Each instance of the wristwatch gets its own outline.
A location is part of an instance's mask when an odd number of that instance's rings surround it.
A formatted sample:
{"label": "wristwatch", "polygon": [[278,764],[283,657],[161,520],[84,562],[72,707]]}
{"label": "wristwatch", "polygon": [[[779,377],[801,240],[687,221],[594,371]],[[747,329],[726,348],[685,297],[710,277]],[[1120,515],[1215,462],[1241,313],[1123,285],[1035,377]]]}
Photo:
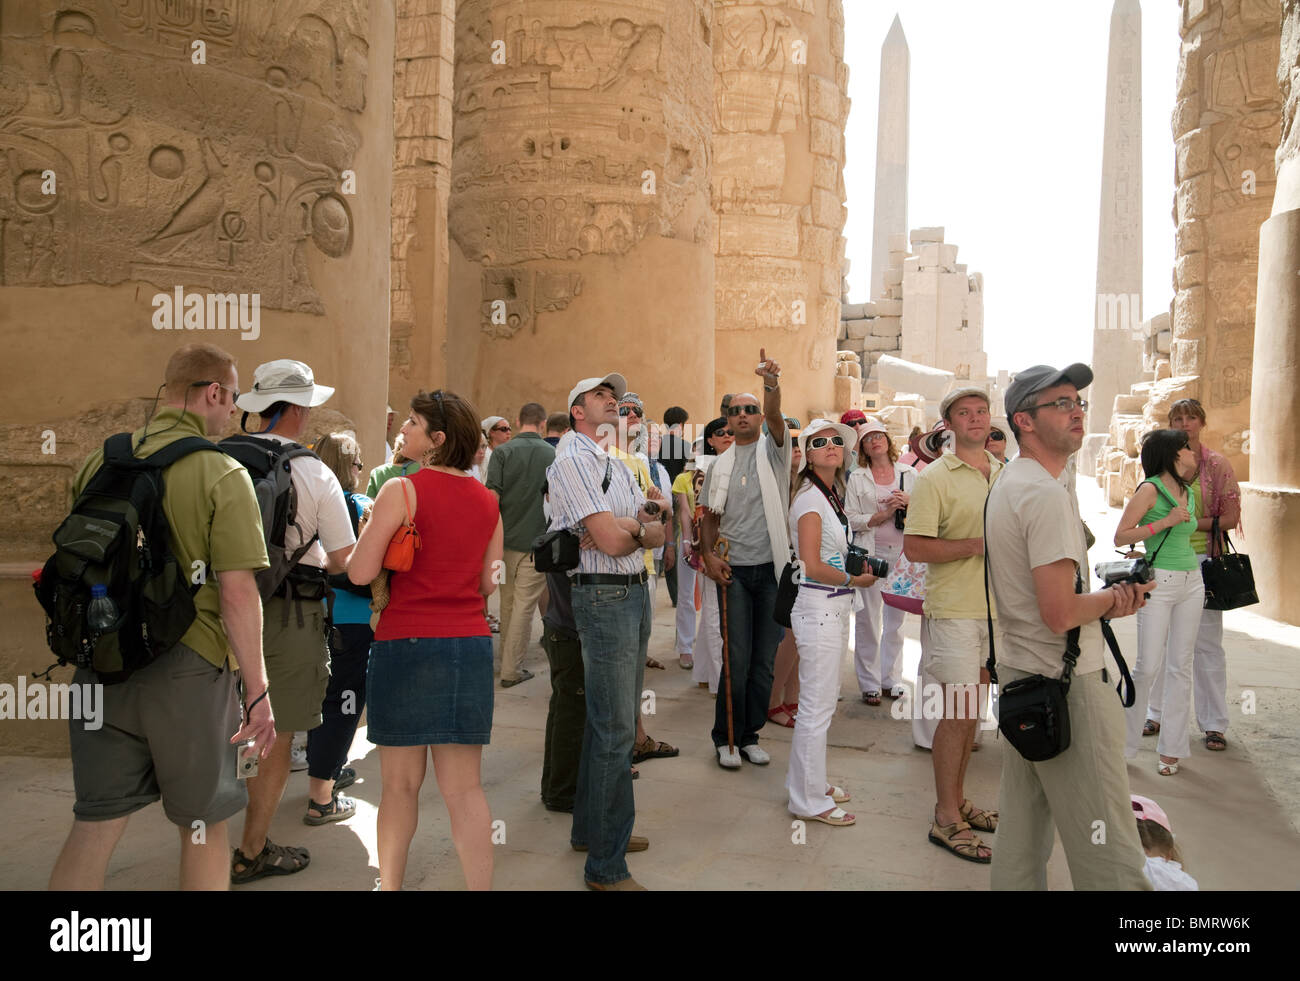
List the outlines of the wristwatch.
{"label": "wristwatch", "polygon": [[646,526],[638,520],[638,530],[632,537],[639,543],[641,543],[646,530]]}

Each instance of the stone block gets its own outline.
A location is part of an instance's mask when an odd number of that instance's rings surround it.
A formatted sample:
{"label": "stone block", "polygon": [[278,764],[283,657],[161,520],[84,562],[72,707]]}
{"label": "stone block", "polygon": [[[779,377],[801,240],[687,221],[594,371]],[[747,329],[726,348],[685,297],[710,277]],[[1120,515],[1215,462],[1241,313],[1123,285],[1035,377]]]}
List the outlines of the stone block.
{"label": "stone block", "polygon": [[854,340],[861,340],[867,337],[871,334],[871,328],[874,321],[869,319],[854,319],[856,320],[842,321],[845,325],[847,337]]}
{"label": "stone block", "polygon": [[876,302],[876,315],[884,317],[901,317],[903,314],[903,301],[894,299],[885,299]]}
{"label": "stone block", "polygon": [[816,226],[805,225],[802,230],[801,243],[799,254],[806,261],[825,263],[832,261],[837,245],[838,234],[830,229]]}
{"label": "stone block", "polygon": [[910,240],[913,251],[917,251],[917,247],[921,244],[930,243],[942,244],[944,240],[944,227],[932,227],[913,228],[910,233]]}
{"label": "stone block", "polygon": [[1155,366],[1155,381],[1161,381],[1170,378],[1172,373],[1170,361],[1166,358],[1161,358],[1156,361]]}
{"label": "stone block", "polygon": [[856,407],[861,398],[861,382],[859,378],[836,376],[833,379],[833,404],[835,413],[842,413]]}
{"label": "stone block", "polygon": [[869,335],[864,338],[864,351],[888,351],[897,350],[898,346],[897,338],[891,336],[887,337]]}
{"label": "stone block", "polygon": [[809,112],[816,119],[824,120],[839,125],[842,110],[841,105],[843,96],[837,84],[834,80],[815,75],[808,75]]}
{"label": "stone block", "polygon": [[896,252],[905,254],[910,252],[907,233],[893,233],[888,236],[888,250],[891,254]]}
{"label": "stone block", "polygon": [[1125,500],[1122,490],[1122,478],[1120,473],[1114,472],[1108,472],[1105,479],[1105,491],[1109,507],[1120,508],[1124,507]]}
{"label": "stone block", "polygon": [[1168,423],[1168,411],[1174,402],[1184,398],[1203,399],[1201,379],[1195,376],[1180,376],[1174,369],[1171,377],[1151,383],[1151,393],[1144,410],[1144,418],[1147,428],[1165,428]]}
{"label": "stone block", "polygon": [[902,405],[896,403],[882,408],[876,413],[877,417],[885,426],[890,435],[896,442],[907,438],[914,427],[924,425],[923,410],[914,406]]}
{"label": "stone block", "polygon": [[1200,122],[1201,114],[1199,97],[1194,96],[1177,100],[1171,119],[1171,129],[1175,139],[1197,127]]}
{"label": "stone block", "polygon": [[855,303],[842,304],[841,311],[841,315],[844,320],[852,320],[868,318],[876,316],[877,312],[877,308],[875,303],[868,302],[864,303]]}
{"label": "stone block", "polygon": [[1105,472],[1111,472],[1118,473],[1125,459],[1127,459],[1127,454],[1117,448],[1112,448],[1105,454],[1103,462]]}
{"label": "stone block", "polygon": [[952,272],[956,271],[958,247],[954,245],[935,243],[927,243],[921,245],[919,249],[920,265],[922,269],[938,268],[944,271]]}
{"label": "stone block", "polygon": [[812,119],[810,148],[812,153],[828,157],[839,161],[843,152],[843,130],[838,124],[819,119]]}
{"label": "stone block", "polygon": [[[1204,284],[1206,280],[1207,254],[1203,252],[1195,252],[1180,256],[1175,262],[1175,282],[1177,289],[1182,290]],[[1253,275],[1251,279],[1253,285]]]}
{"label": "stone block", "polygon": [[1141,415],[1146,400],[1142,395],[1124,394],[1119,394],[1115,396],[1112,415]]}
{"label": "stone block", "polygon": [[847,338],[847,322],[843,321],[840,321],[837,329],[837,340],[842,340]]}
{"label": "stone block", "polygon": [[1101,453],[1108,439],[1108,433],[1093,433],[1085,436],[1083,443],[1077,455],[1077,472],[1089,475],[1095,474]]}
{"label": "stone block", "polygon": [[1173,336],[1180,338],[1197,338],[1203,336],[1206,326],[1206,292],[1204,286],[1196,286],[1185,290],[1181,290],[1175,295],[1172,328]]}
{"label": "stone block", "polygon": [[1182,135],[1176,141],[1176,156],[1177,180],[1184,181],[1209,169],[1212,149],[1210,130],[1198,128]]}
{"label": "stone block", "polygon": [[864,345],[864,339],[848,337],[840,342],[839,348],[857,353],[862,353]]}
{"label": "stone block", "polygon": [[1142,479],[1143,473],[1140,460],[1133,458],[1125,460],[1121,468],[1120,477],[1120,490],[1125,502],[1135,493],[1137,486]]}
{"label": "stone block", "polygon": [[886,269],[883,278],[884,285],[887,291],[889,291],[896,287],[901,288],[903,281],[903,270],[896,268]]}
{"label": "stone block", "polygon": [[1176,231],[1176,246],[1179,255],[1206,250],[1207,240],[1206,222],[1198,219],[1190,219],[1178,224]]}
{"label": "stone block", "polygon": [[[724,255],[760,255],[786,257],[796,257],[800,256],[799,227],[794,221],[782,218],[735,214],[720,214],[718,222],[719,247],[718,253]],[[815,232],[823,232],[828,240],[831,232],[819,229],[810,229]]]}
{"label": "stone block", "polygon": [[1174,376],[1190,376],[1199,375],[1204,365],[1204,342],[1199,339],[1177,339],[1172,342],[1171,349],[1171,365]]}
{"label": "stone block", "polygon": [[1172,333],[1168,330],[1164,330],[1155,335],[1155,349],[1157,353],[1167,355],[1171,353],[1172,337]]}
{"label": "stone block", "polygon": [[1192,218],[1203,218],[1211,214],[1213,193],[1213,174],[1206,173],[1183,181],[1178,186],[1176,197],[1176,219],[1179,223]]}
{"label": "stone block", "polygon": [[895,317],[887,317],[881,316],[872,321],[870,333],[877,337],[892,338],[896,339],[900,337],[902,332],[901,318]]}
{"label": "stone block", "polygon": [[812,192],[812,221],[819,226],[839,230],[843,225],[843,207],[839,200],[838,195],[831,191],[814,188]]}

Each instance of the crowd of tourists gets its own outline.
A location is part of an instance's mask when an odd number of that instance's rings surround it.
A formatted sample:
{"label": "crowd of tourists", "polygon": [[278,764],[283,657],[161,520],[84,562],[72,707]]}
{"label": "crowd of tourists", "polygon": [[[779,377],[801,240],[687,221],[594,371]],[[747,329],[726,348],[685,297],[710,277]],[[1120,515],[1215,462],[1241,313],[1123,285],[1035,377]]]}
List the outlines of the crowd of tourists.
{"label": "crowd of tourists", "polygon": [[[161,502],[177,567],[207,569],[193,590],[194,615],[177,640],[106,687],[103,728],[71,722],[76,820],[51,877],[51,888],[99,888],[130,814],[159,799],[180,836],[182,888],[219,888],[306,869],[310,852],[267,837],[294,764],[293,733],[305,733],[306,825],[327,825],[355,815],[349,752],[364,711],[369,741],[379,747],[378,887],[401,889],[419,817],[419,795],[430,760],[468,888],[492,886],[492,818],[479,775],[493,727],[495,692],[535,680],[524,664],[538,615],[551,684],[539,792],[545,809],[571,814],[570,848],[586,854],[583,880],[593,891],[638,889],[625,857],[651,845],[634,833],[637,763],[680,753],[645,731],[640,701],[645,671],[665,668],[648,650],[661,585],[673,607],[675,664],[716,697],[709,735],[717,765],[732,772],[772,762],[760,736],[768,722],[793,729],[784,789],[792,816],[837,828],[854,826],[850,790],[829,782],[826,745],[847,657],[865,705],[905,700],[916,743],[930,750],[936,798],[926,838],[957,858],[991,866],[993,888],[1042,890],[1055,835],[1059,835],[1076,889],[1192,888],[1162,808],[1130,793],[1127,766],[1145,736],[1158,736],[1158,774],[1172,777],[1187,756],[1190,707],[1209,751],[1225,750],[1228,723],[1221,613],[1204,609],[1199,563],[1239,521],[1239,489],[1228,462],[1199,441],[1207,416],[1196,400],[1181,400],[1141,447],[1145,478],[1119,520],[1116,546],[1144,545],[1155,579],[1093,583],[1071,461],[1083,442],[1088,366],[1024,369],[1005,392],[1006,425],[995,425],[987,392],[961,387],[943,399],[937,424],[899,441],[880,420],[856,410],[803,423],[783,412],[779,361],[760,350],[754,390],[724,396],[718,417],[692,428],[684,408],[665,407],[657,420],[619,372],[575,381],[560,412],[528,401],[513,419],[480,415],[467,399],[445,388],[413,397],[382,464],[367,471],[354,433],[314,430],[310,413],[334,394],[299,360],[262,363],[242,395],[234,357],[214,345],[191,344],[167,361],[159,409],[129,440],[134,459],[164,464]],[[990,685],[1023,700],[1057,696],[1071,718],[1068,744],[1047,755],[1005,745],[998,803],[967,798],[964,777],[991,708]],[[1107,621],[1138,615],[1132,705],[1119,704],[1105,658]],[[124,462],[107,449],[86,459],[73,486],[79,503]],[[918,615],[922,656],[916,684],[903,680],[903,627]],[[95,633],[96,661],[77,666],[77,683],[103,675]],[[227,823],[243,811],[242,835],[232,850]],[[210,446],[240,410],[240,433]],[[1092,832],[1098,818],[1111,830],[1101,846]],[[499,586],[499,622],[487,607]]]}

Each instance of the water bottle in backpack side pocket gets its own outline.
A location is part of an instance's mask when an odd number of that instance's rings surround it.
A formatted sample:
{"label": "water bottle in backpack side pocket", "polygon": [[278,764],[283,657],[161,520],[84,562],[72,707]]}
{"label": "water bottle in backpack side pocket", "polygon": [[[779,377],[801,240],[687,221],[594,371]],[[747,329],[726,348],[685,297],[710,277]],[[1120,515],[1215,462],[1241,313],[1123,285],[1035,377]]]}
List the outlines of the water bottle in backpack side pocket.
{"label": "water bottle in backpack side pocket", "polygon": [[92,585],[92,598],[86,613],[86,620],[87,624],[96,636],[111,632],[118,623],[120,615],[115,603],[107,594],[106,586],[101,584]]}

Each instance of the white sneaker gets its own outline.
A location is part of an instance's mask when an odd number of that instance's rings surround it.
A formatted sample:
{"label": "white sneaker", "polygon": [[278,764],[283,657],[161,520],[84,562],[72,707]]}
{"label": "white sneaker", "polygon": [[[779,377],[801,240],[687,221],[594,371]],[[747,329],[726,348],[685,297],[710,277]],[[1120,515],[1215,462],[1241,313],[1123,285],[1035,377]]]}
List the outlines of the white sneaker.
{"label": "white sneaker", "polygon": [[717,746],[718,762],[720,766],[730,769],[737,769],[741,767],[742,763],[740,753],[734,749],[730,750],[725,746]]}
{"label": "white sneaker", "polygon": [[767,765],[771,760],[770,755],[757,744],[752,745],[740,748],[739,752],[751,763],[757,765]]}

